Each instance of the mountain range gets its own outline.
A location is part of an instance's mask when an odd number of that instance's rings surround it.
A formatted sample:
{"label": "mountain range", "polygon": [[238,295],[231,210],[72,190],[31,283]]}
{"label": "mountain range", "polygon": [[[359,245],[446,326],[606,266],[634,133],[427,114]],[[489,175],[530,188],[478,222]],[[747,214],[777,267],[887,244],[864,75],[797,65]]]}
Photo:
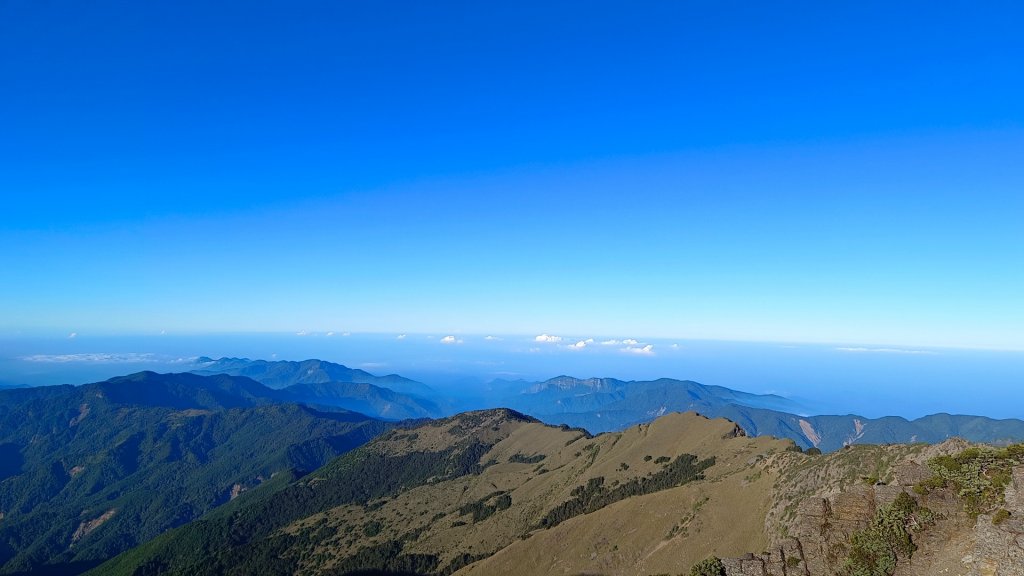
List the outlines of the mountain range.
{"label": "mountain range", "polygon": [[246,377],[143,373],[80,386],[54,386],[0,391],[0,573],[73,574],[188,521],[277,476],[295,479],[394,426],[390,423],[340,409],[325,411],[282,401],[276,392]]}
{"label": "mountain range", "polygon": [[1024,440],[1024,421],[1016,419],[999,420],[978,416],[938,414],[910,420],[899,417],[868,418],[856,415],[831,415],[805,416],[794,412],[802,409],[798,404],[780,396],[750,394],[721,387],[665,378],[652,381],[624,381],[607,378],[576,379],[566,375],[541,382],[500,382],[495,388],[504,392],[498,405],[514,408],[548,423],[581,427],[593,432],[617,431],[648,422],[661,415],[671,412],[695,411],[711,417],[723,417],[740,424],[750,435],[767,435],[791,439],[802,447],[832,451],[853,443],[872,444],[899,443],[937,443],[952,437],[961,437],[975,442],[1006,443]]}
{"label": "mountain range", "polygon": [[[782,536],[808,486],[830,493],[862,478],[883,478],[899,458],[935,456],[952,448],[925,448],[954,436],[1003,445],[1024,438],[1024,421],[940,414],[918,419],[798,415],[800,406],[781,396],[752,394],[681,380],[630,381],[562,376],[541,382],[492,382],[486,389],[495,408],[445,416],[449,399],[398,392],[380,384],[393,383],[405,390],[432,390],[400,376],[379,377],[332,363],[202,359],[199,373],[163,374],[143,372],[91,384],[0,390],[0,574],[78,574],[116,556],[97,570],[97,574],[198,573],[345,573],[373,569],[391,574],[502,573],[512,558],[530,558],[533,573],[548,573],[563,564],[585,572],[595,566],[569,559],[596,554],[615,573],[629,557],[595,544],[594,536],[643,548],[643,566],[678,574],[682,562],[698,561],[692,550],[761,550]],[[718,504],[710,523],[754,510],[765,522],[729,533],[703,526],[704,544],[674,541],[700,517],[704,497]],[[620,519],[665,509],[678,517],[667,529],[660,520],[624,539]],[[554,557],[547,553],[583,529],[589,549],[569,547]],[[799,455],[808,447],[834,453],[822,461]],[[248,377],[216,372],[220,369],[266,378],[276,389]],[[658,541],[654,532],[663,528],[673,535]],[[771,486],[757,482],[761,474],[775,478]],[[338,381],[347,374],[368,382]]]}
{"label": "mountain range", "polygon": [[[800,447],[832,451],[854,443],[937,443],[954,436],[978,442],[1003,443],[1024,440],[1024,421],[1016,419],[997,420],[981,416],[937,414],[911,420],[900,417],[869,418],[857,415],[805,415],[806,409],[798,403],[779,395],[750,393],[691,381],[666,378],[648,381],[627,381],[610,378],[577,378],[565,375],[538,382],[496,380],[480,388],[476,404],[480,407],[509,407],[549,423],[584,428],[593,433],[620,431],[670,412],[695,411],[711,417],[724,417],[738,423],[750,434],[793,439]],[[202,357],[194,373],[247,376],[281,392],[283,400],[339,407],[384,419],[435,418],[454,414],[456,401],[423,384],[397,375],[379,376],[330,362],[315,359],[298,362],[222,358],[218,360]]]}
{"label": "mountain range", "polygon": [[216,360],[208,357],[201,357],[196,360],[197,368],[191,371],[198,374],[226,374],[251,378],[271,388],[278,389],[297,384],[319,384],[331,382],[340,382],[369,384],[382,388],[386,388],[402,394],[419,396],[427,399],[434,395],[434,391],[427,385],[396,374],[377,376],[363,370],[350,368],[343,365],[316,359],[310,359],[302,361],[272,361],[222,357]]}
{"label": "mountain range", "polygon": [[201,356],[193,373],[203,375],[223,374],[250,378],[276,391],[275,397],[280,400],[343,408],[378,418],[392,420],[439,417],[451,412],[450,408],[442,407],[443,401],[429,386],[397,375],[376,376],[362,370],[320,360],[306,360],[301,362],[252,360],[245,358],[223,358],[216,360]]}

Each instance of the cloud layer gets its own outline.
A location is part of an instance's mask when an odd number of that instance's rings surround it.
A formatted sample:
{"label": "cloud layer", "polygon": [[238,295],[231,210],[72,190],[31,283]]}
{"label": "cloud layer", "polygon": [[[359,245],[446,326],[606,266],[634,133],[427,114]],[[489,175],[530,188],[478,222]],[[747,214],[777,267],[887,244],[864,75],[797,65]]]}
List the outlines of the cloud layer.
{"label": "cloud layer", "polygon": [[167,363],[182,364],[195,362],[195,358],[170,358],[151,353],[78,353],[74,354],[38,354],[21,357],[24,361],[40,363],[73,363],[78,362],[87,363]]}
{"label": "cloud layer", "polygon": [[887,354],[925,355],[933,355],[937,352],[926,350],[903,349],[891,348],[877,348],[855,347],[838,347],[834,349],[841,352],[858,353]]}

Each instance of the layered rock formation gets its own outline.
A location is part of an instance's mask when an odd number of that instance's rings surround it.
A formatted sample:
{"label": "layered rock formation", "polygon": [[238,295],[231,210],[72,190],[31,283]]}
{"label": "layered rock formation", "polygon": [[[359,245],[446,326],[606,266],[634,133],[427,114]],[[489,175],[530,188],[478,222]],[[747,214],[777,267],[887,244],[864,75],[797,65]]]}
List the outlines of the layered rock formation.
{"label": "layered rock formation", "polygon": [[974,528],[974,554],[965,561],[971,566],[971,576],[1024,576],[1024,467],[1018,467],[1013,471],[1012,480],[1005,493],[1005,510],[1010,515],[979,515]]}
{"label": "layered rock formation", "polygon": [[839,576],[853,534],[869,526],[878,511],[894,502],[901,493],[906,493],[931,512],[936,520],[928,525],[911,526],[914,542],[918,548],[910,560],[902,559],[892,576],[933,576],[938,573],[953,576],[1024,576],[1024,466],[1017,466],[1006,490],[1003,511],[971,518],[963,509],[963,501],[950,489],[936,489],[925,495],[917,494],[912,487],[932,477],[929,468],[917,462],[907,462],[893,467],[893,481],[888,485],[856,486],[829,497],[810,497],[801,502],[789,529],[789,536],[761,554],[748,554],[742,557],[722,559],[727,576]]}

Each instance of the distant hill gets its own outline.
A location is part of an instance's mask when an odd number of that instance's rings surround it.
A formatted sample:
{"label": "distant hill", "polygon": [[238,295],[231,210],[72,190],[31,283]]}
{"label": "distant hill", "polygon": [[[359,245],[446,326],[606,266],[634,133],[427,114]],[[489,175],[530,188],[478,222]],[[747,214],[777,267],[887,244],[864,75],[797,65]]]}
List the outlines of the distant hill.
{"label": "distant hill", "polygon": [[445,411],[434,402],[425,398],[399,393],[392,390],[367,383],[335,382],[321,382],[317,383],[303,383],[291,385],[278,391],[282,398],[292,401],[315,405],[338,407],[384,419],[395,420],[422,418],[435,418],[444,415]]}
{"label": "distant hill", "polygon": [[790,438],[804,448],[817,447],[828,452],[853,443],[937,443],[952,437],[962,437],[974,442],[1006,443],[1024,440],[1024,421],[1014,419],[998,420],[977,416],[937,414],[910,421],[899,417],[868,418],[856,415],[799,416],[799,405],[780,396],[751,394],[722,387],[664,378],[652,381],[623,381],[607,378],[576,379],[565,375],[541,383],[506,382],[496,385],[504,394],[499,403],[536,417],[547,423],[581,427],[593,432],[616,431],[650,421],[665,413],[676,411],[695,411],[711,417],[724,417],[738,423],[750,434]]}
{"label": "distant hill", "polygon": [[145,372],[93,384],[0,390],[0,573],[36,572],[71,575],[198,516],[279,474],[293,479],[319,467],[332,458],[362,444],[394,425],[342,410],[327,412],[281,401],[281,394],[247,378]]}
{"label": "distant hill", "polygon": [[192,374],[207,375],[223,374],[250,378],[275,391],[272,395],[277,400],[343,408],[379,418],[392,420],[441,417],[451,412],[439,405],[432,390],[424,384],[395,375],[379,377],[357,369],[319,360],[308,360],[299,362],[252,360],[245,358],[222,358],[218,360],[202,357],[197,360],[199,367]]}
{"label": "distant hill", "polygon": [[300,361],[279,361],[251,360],[247,358],[221,358],[217,360],[201,356],[197,361],[197,368],[192,371],[198,374],[225,374],[249,377],[271,388],[279,389],[298,384],[319,384],[329,382],[359,383],[370,384],[404,394],[430,398],[434,393],[432,389],[424,384],[395,374],[383,376],[376,376],[363,370],[349,368],[343,365],[316,359]]}

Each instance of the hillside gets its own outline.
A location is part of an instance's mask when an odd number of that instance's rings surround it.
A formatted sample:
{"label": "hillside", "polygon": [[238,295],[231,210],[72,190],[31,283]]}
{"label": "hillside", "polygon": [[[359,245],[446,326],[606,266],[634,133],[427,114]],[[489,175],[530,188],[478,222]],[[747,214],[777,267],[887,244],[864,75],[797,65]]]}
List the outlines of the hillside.
{"label": "hillside", "polygon": [[426,399],[397,392],[368,383],[336,382],[329,382],[293,384],[276,391],[282,400],[317,405],[337,407],[382,419],[393,420],[440,417],[446,412],[433,401]]}
{"label": "hillside", "polygon": [[346,411],[324,412],[297,405],[276,403],[275,392],[247,378],[147,372],[78,387],[60,386],[0,391],[0,573],[31,571],[57,574],[76,573],[178,525],[191,520],[277,474],[300,475],[365,442],[387,429],[391,425]]}
{"label": "hillside", "polygon": [[[90,574],[474,574],[487,575],[606,574],[682,574],[707,557],[719,557],[726,576],[828,576],[832,575],[921,576],[943,573],[979,576],[1020,576],[1013,559],[1024,558],[1024,549],[1014,539],[1023,535],[1024,448],[977,449],[960,440],[936,445],[855,446],[824,455],[802,454],[789,440],[747,437],[733,422],[691,414],[670,414],[628,430],[591,437],[583,431],[549,426],[506,409],[463,414],[384,435],[293,484],[267,487],[101,565]],[[888,556],[864,555],[864,545],[890,534],[909,543]],[[896,532],[874,533],[877,519],[899,517]],[[971,485],[983,487],[978,497],[970,496]],[[892,569],[877,568],[891,559]]]}
{"label": "hillside", "polygon": [[[275,493],[240,501],[233,511],[216,513],[172,532],[100,567],[94,574],[131,574],[137,570],[184,574],[236,573],[241,574],[341,573],[361,568],[420,573],[448,573],[521,542],[540,542],[566,531],[577,533],[580,523],[603,533],[594,538],[620,539],[622,524],[642,511],[658,510],[659,521],[646,521],[634,539],[650,543],[648,566],[655,569],[686,555],[699,556],[687,542],[662,538],[709,501],[752,506],[767,513],[767,482],[740,491],[746,482],[740,473],[757,454],[781,452],[793,446],[790,441],[745,437],[735,424],[691,414],[674,414],[624,432],[591,437],[584,431],[548,426],[506,409],[463,414],[408,430],[393,431],[331,463],[315,473]],[[707,536],[736,554],[762,539],[763,520],[741,528],[723,525],[708,529]],[[601,527],[601,519],[620,518],[615,526]]]}

